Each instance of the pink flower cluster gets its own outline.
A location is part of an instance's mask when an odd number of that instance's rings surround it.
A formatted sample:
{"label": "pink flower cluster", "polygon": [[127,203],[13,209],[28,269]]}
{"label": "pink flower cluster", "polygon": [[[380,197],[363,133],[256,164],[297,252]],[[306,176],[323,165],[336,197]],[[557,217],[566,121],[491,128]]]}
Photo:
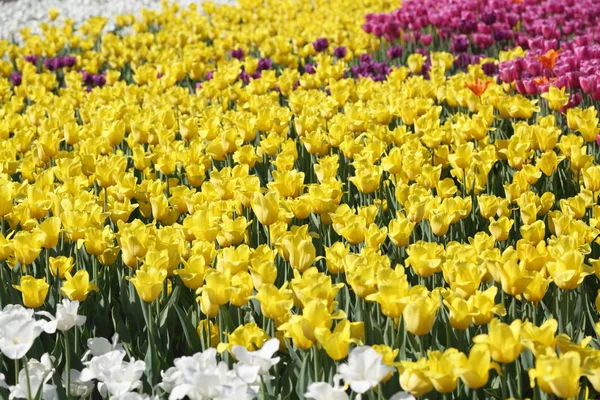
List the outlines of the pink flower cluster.
{"label": "pink flower cluster", "polygon": [[572,41],[561,43],[561,51],[553,67],[549,69],[540,62],[539,57],[545,54],[550,50],[545,47],[535,48],[529,51],[527,57],[520,58],[500,63],[499,68],[499,77],[504,82],[510,83],[514,82],[517,90],[522,94],[532,95],[547,91],[550,85],[573,91],[580,89],[591,96],[595,100],[600,100],[600,40],[595,40],[591,37],[581,36]]}
{"label": "pink flower cluster", "polygon": [[597,28],[600,22],[600,1],[594,0],[405,0],[401,7],[389,13],[366,15],[363,29],[390,42],[403,38],[407,42],[419,43],[426,46],[436,42],[448,45],[446,49],[459,53],[468,51],[473,52],[486,52],[491,48],[500,49],[517,45],[528,49],[532,40],[543,41],[545,47],[557,47],[566,37],[598,34]]}

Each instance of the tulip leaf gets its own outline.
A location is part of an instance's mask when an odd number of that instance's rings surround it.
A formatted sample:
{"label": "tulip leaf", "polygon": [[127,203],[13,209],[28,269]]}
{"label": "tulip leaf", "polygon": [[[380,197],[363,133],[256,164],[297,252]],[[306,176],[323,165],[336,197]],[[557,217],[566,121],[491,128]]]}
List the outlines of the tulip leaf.
{"label": "tulip leaf", "polygon": [[173,291],[171,294],[167,303],[164,307],[160,314],[159,323],[159,328],[162,328],[166,322],[169,314],[170,309],[174,306],[173,305],[177,303],[179,299],[180,287],[181,286],[177,286]]}
{"label": "tulip leaf", "polygon": [[175,310],[180,321],[180,323],[184,333],[187,345],[192,351],[201,351],[201,345],[200,340],[197,335],[196,331],[191,322],[186,316],[184,312],[178,304],[174,304],[173,307]]}

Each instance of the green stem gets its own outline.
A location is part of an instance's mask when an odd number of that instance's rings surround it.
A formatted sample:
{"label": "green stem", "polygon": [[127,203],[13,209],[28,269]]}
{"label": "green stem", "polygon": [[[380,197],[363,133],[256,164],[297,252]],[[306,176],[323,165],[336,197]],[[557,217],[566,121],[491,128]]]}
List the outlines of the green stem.
{"label": "green stem", "polygon": [[313,360],[314,376],[315,376],[314,380],[315,382],[319,382],[319,371],[318,356],[318,352],[317,345],[316,343],[313,347]]}
{"label": "green stem", "polygon": [[69,335],[68,331],[64,331],[64,342],[66,362],[66,393],[67,399],[70,399],[70,377],[71,363],[71,359],[69,341]]}
{"label": "green stem", "polygon": [[507,399],[509,398],[508,393],[508,384],[507,377],[508,369],[506,364],[502,364],[501,386],[502,399]]}
{"label": "green stem", "polygon": [[28,400],[33,400],[31,394],[31,389],[30,378],[28,368],[28,361],[26,357],[24,357],[24,367],[26,378],[27,395]]}

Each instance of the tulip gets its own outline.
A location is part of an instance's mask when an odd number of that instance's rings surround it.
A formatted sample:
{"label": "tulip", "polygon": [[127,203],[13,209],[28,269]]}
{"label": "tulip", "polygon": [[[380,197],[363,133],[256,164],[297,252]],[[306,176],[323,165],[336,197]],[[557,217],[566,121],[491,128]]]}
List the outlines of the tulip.
{"label": "tulip", "polygon": [[66,281],[61,288],[61,293],[69,298],[70,300],[82,302],[86,300],[89,293],[93,291],[99,292],[99,288],[93,283],[89,282],[89,273],[85,270],[78,270],[75,275],[71,275],[70,272],[65,272]]}
{"label": "tulip", "polygon": [[32,264],[41,252],[42,244],[42,234],[39,232],[33,232],[31,233],[23,231],[19,231],[14,237],[13,242],[13,250],[15,258],[17,261],[24,265],[28,265]]}
{"label": "tulip", "polygon": [[410,236],[416,224],[407,219],[403,214],[399,214],[397,219],[394,219],[390,221],[388,229],[388,236],[393,244],[398,247],[402,246],[406,246],[409,242]]}
{"label": "tulip", "polygon": [[520,333],[522,324],[521,320],[514,320],[509,326],[495,318],[491,322],[489,328],[489,334],[485,334],[479,335],[473,338],[473,343],[487,344],[489,348],[492,358],[496,361],[502,363],[510,363],[516,360],[520,354],[523,347],[520,341]]}
{"label": "tulip", "polygon": [[400,376],[400,383],[401,387],[415,397],[421,397],[433,390],[433,384],[429,377],[429,367],[426,358],[422,358],[415,362],[402,361],[399,368]]}
{"label": "tulip", "polygon": [[251,203],[253,211],[260,223],[266,226],[272,225],[274,223],[278,220],[279,202],[279,196],[278,192],[270,192],[263,196],[259,193],[254,193]]}
{"label": "tulip", "polygon": [[435,321],[440,302],[437,296],[421,295],[413,295],[406,306],[403,313],[407,331],[408,331],[415,335],[423,335],[428,334],[431,330]]}
{"label": "tulip", "polygon": [[64,279],[65,273],[69,272],[73,269],[74,265],[74,261],[72,257],[59,256],[57,257],[49,257],[49,265],[50,271],[53,276],[57,276],[61,279]]}
{"label": "tulip", "polygon": [[217,350],[220,354],[228,350],[231,352],[234,346],[241,346],[250,351],[254,351],[262,347],[265,342],[269,340],[269,336],[260,328],[254,323],[250,323],[238,326],[231,334],[227,334],[228,339],[228,343],[218,343]]}
{"label": "tulip", "polygon": [[581,365],[581,357],[579,353],[575,351],[569,351],[559,356],[554,353],[549,353],[536,357],[536,364],[535,368],[529,370],[531,385],[534,386],[536,380],[539,387],[543,392],[554,395],[561,398],[568,398],[576,396],[579,392],[580,388],[580,378],[583,372]]}
{"label": "tulip", "polygon": [[327,328],[319,328],[315,329],[315,336],[320,344],[321,344],[330,358],[337,361],[346,358],[349,352],[349,345],[355,341],[351,339],[350,321],[342,320],[336,326],[332,333]]}
{"label": "tulip", "polygon": [[20,285],[13,285],[13,287],[22,293],[23,303],[26,307],[33,308],[40,308],[44,303],[49,289],[49,285],[46,281],[47,278],[37,279],[29,275],[21,277]]}
{"label": "tulip", "polygon": [[491,355],[488,346],[484,344],[475,344],[470,350],[468,359],[463,356],[462,362],[458,362],[459,366],[456,372],[464,383],[471,389],[477,389],[486,385],[489,380],[489,371],[494,368],[499,375],[501,370],[499,365],[491,361]]}
{"label": "tulip", "polygon": [[490,222],[489,229],[490,232],[494,237],[497,241],[504,241],[508,239],[510,231],[514,223],[514,220],[510,219],[505,216],[502,216],[497,220],[493,218],[490,218]]}
{"label": "tulip", "polygon": [[284,248],[289,254],[289,261],[292,268],[301,272],[305,271],[308,268],[316,261],[316,249],[310,237],[307,239],[303,238],[299,235],[292,235],[284,240],[283,243]]}

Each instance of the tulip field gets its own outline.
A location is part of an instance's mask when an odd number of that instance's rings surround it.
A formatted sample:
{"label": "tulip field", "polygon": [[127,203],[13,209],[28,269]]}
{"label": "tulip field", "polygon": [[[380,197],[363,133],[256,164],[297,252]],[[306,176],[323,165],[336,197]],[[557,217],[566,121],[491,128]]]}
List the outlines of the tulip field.
{"label": "tulip field", "polygon": [[95,15],[78,24],[51,8],[39,35],[24,27],[17,36],[0,40],[0,399],[38,400],[209,400],[570,399],[600,399],[600,31],[600,3],[595,0],[402,0],[240,0],[235,5],[206,2],[184,7],[164,1],[161,9],[107,18]]}

